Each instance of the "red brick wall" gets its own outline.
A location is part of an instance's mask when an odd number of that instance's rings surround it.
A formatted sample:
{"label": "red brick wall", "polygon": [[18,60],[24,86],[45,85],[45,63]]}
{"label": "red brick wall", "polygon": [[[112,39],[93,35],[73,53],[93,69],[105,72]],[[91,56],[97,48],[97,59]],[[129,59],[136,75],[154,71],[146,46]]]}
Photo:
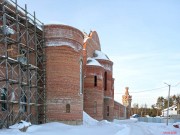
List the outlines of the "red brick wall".
{"label": "red brick wall", "polygon": [[89,37],[86,41],[84,45],[84,47],[87,51],[87,57],[93,57],[93,54],[95,50],[101,50],[101,48],[98,35],[96,31],[92,31],[91,33],[90,31]]}
{"label": "red brick wall", "polygon": [[[114,119],[114,99],[110,97],[104,97],[104,119],[111,121]],[[108,108],[109,106],[109,114],[108,111],[107,106]]]}
{"label": "red brick wall", "polygon": [[83,72],[84,78],[86,75],[86,71],[87,57],[87,50],[83,49]]}
{"label": "red brick wall", "polygon": [[[112,76],[113,72],[112,71],[112,67],[113,63],[109,60],[97,60],[104,68],[104,70],[105,68],[104,73],[106,72],[107,74],[107,78],[106,91],[105,88],[105,83],[104,86],[104,119],[111,120],[109,121],[113,120],[114,116],[114,90],[113,83],[114,85],[114,80]],[[109,116],[107,115],[108,111],[107,113],[108,109],[107,108],[109,105]],[[104,78],[103,80],[105,81]],[[104,77],[105,79],[105,76]]]}
{"label": "red brick wall", "polygon": [[112,70],[112,64],[114,64],[110,61],[104,60],[97,60],[103,67],[105,69],[104,72],[107,72],[107,87],[105,91],[104,92],[104,96],[106,96],[114,98],[114,90],[113,83],[114,85],[114,80],[112,76],[113,75]]}
{"label": "red brick wall", "polygon": [[114,102],[114,119],[125,119],[125,115],[126,117],[125,112],[125,106],[124,106],[121,104],[115,101]]}
{"label": "red brick wall", "polygon": [[59,39],[62,39],[64,41],[68,41],[65,43],[68,43],[73,42],[74,44],[77,43],[82,46],[83,44],[83,40],[84,36],[82,32],[79,30],[73,27],[65,25],[59,25],[53,24],[55,25],[45,25],[45,33],[46,41],[50,39],[54,39],[50,41],[55,41]]}
{"label": "red brick wall", "polygon": [[[94,99],[96,97],[92,97],[96,94],[94,94],[95,89],[91,83],[93,83],[94,76],[89,76],[89,74],[96,74],[101,73],[103,78],[102,79],[101,81],[102,87],[100,87],[101,91],[103,91],[101,97],[103,97],[103,105],[102,103],[103,111],[103,119],[112,120],[113,120],[114,114],[114,90],[113,83],[114,85],[114,80],[112,76],[112,67],[113,63],[109,60],[97,60],[102,66],[104,70],[103,71],[94,70],[95,67],[92,66],[90,71],[89,67],[85,67],[87,68],[86,72],[85,87],[86,95],[85,99],[89,97],[91,97],[90,99]],[[86,55],[88,56],[86,57],[93,57],[94,51],[97,50],[101,50],[99,39],[97,32],[93,31],[89,34],[89,37],[84,44],[83,48],[87,51]],[[91,103],[84,101],[84,106],[87,108],[84,110],[88,110],[88,112],[92,117],[96,118],[93,113],[92,105],[93,100],[91,102]],[[107,73],[107,83],[106,85],[107,87],[105,91],[104,75],[106,71]],[[108,111],[107,107],[109,107],[109,112],[106,111]],[[87,92],[88,91],[90,92]]]}
{"label": "red brick wall", "polygon": [[[80,61],[82,58],[82,53],[83,35],[80,31],[74,28],[69,26],[59,25],[49,25],[45,27],[46,45],[47,46],[46,51],[46,74],[47,80],[46,78],[47,90],[47,121],[60,121],[71,124],[80,124],[82,121],[83,101],[83,97],[80,93]],[[70,113],[66,113],[66,105],[70,103]],[[56,46],[48,46],[53,44]]]}
{"label": "red brick wall", "polygon": [[[102,120],[103,118],[103,106],[104,99],[103,82],[103,75],[104,69],[102,67],[94,66],[86,66],[87,70],[86,76],[84,82],[84,111],[86,112],[92,117],[98,120]],[[94,76],[97,76],[97,86],[94,86]]]}
{"label": "red brick wall", "polygon": [[96,31],[91,31],[89,35],[97,44],[96,45],[99,49],[97,50],[101,50],[101,48],[100,43],[98,35]]}

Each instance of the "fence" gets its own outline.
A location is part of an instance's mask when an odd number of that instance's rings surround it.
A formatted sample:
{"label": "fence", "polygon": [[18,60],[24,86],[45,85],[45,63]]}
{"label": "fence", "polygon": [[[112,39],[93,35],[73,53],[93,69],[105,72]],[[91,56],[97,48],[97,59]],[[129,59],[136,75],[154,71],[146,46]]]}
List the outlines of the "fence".
{"label": "fence", "polygon": [[[158,117],[140,117],[139,116],[138,121],[144,122],[155,123],[166,123],[167,119],[166,118]],[[180,122],[180,118],[176,119],[178,118],[172,118],[168,119],[168,122],[171,123]]]}

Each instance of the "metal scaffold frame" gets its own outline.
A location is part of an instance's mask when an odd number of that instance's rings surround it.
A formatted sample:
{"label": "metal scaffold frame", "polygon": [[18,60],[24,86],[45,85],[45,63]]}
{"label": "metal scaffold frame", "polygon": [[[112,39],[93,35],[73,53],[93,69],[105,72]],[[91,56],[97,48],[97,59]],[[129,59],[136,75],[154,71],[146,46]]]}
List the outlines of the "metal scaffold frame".
{"label": "metal scaffold frame", "polygon": [[9,128],[9,126],[21,120],[29,121],[34,124],[45,123],[46,121],[46,93],[45,74],[46,70],[45,65],[45,45],[44,36],[43,23],[36,18],[35,11],[33,15],[28,12],[26,4],[24,9],[17,4],[17,0],[14,1],[10,0],[0,0],[0,92],[1,96],[0,101],[0,128]]}

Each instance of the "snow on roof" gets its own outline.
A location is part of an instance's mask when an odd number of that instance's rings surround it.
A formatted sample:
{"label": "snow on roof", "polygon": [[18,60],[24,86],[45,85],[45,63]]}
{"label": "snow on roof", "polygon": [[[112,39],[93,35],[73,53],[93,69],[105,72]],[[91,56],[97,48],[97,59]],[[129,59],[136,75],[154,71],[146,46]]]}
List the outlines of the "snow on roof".
{"label": "snow on roof", "polygon": [[101,59],[106,60],[110,60],[107,55],[102,52],[98,50],[95,50],[94,54],[93,55],[95,59]]}
{"label": "snow on roof", "polygon": [[[169,110],[174,108],[178,106],[174,105],[170,107],[169,108],[170,109]],[[164,109],[161,111],[167,111],[168,109],[168,108],[167,108]]]}
{"label": "snow on roof", "polygon": [[101,66],[102,68],[102,65],[96,60],[92,58],[88,57],[87,60],[87,64],[86,65]]}

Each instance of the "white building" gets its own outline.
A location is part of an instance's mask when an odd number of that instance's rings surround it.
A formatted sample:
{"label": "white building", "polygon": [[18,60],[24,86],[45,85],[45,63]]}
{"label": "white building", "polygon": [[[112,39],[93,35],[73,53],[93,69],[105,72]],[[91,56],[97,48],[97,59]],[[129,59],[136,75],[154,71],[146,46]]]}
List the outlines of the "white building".
{"label": "white building", "polygon": [[[170,107],[169,108],[169,116],[176,115],[177,115],[177,107],[178,106],[174,105]],[[162,115],[160,116],[167,117],[167,112],[168,108],[166,108],[161,111],[162,113]]]}

